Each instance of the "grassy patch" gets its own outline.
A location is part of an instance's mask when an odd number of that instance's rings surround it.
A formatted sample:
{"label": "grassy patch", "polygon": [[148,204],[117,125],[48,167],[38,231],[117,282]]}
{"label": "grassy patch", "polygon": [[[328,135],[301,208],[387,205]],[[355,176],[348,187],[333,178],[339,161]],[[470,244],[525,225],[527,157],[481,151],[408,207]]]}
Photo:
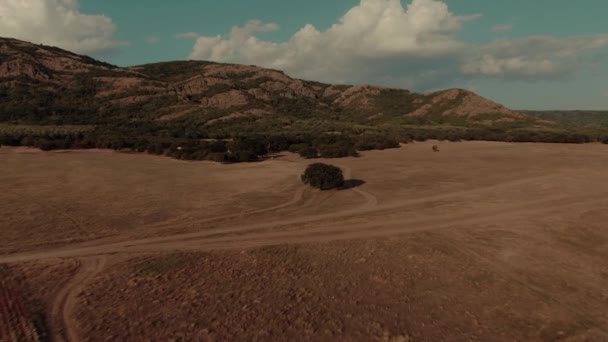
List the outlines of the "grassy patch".
{"label": "grassy patch", "polygon": [[147,276],[155,276],[159,275],[182,268],[188,260],[186,256],[182,255],[171,255],[166,257],[153,258],[139,261],[132,266],[132,271],[138,275]]}
{"label": "grassy patch", "polygon": [[31,135],[37,136],[44,135],[68,135],[88,132],[92,130],[95,126],[87,125],[30,125],[8,124],[0,123],[0,134],[8,134]]}

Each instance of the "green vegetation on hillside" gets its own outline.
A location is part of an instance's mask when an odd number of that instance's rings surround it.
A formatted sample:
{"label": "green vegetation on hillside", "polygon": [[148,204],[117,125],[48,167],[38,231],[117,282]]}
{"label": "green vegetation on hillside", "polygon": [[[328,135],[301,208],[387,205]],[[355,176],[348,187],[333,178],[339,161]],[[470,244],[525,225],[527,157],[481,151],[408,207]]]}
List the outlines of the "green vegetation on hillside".
{"label": "green vegetation on hillside", "polygon": [[592,127],[601,127],[608,128],[608,111],[589,111],[577,110],[575,111],[523,111],[523,113],[535,118],[552,121],[566,125]]}
{"label": "green vegetation on hillside", "polygon": [[[298,153],[307,158],[356,156],[362,151],[400,147],[400,143],[433,139],[456,141],[475,140],[526,142],[581,143],[599,141],[608,142],[608,119],[603,113],[579,112],[574,113],[528,112],[529,118],[492,112],[493,106],[487,106],[489,112],[475,115],[445,115],[448,111],[461,105],[470,93],[458,90],[438,101],[433,97],[443,92],[424,95],[403,90],[368,87],[334,86],[317,82],[292,80],[278,71],[228,65],[222,72],[222,64],[198,61],[184,61],[149,64],[130,68],[120,68],[59,49],[5,39],[3,43],[15,50],[5,49],[0,55],[0,64],[15,58],[20,58],[21,75],[0,77],[0,144],[15,146],[34,146],[45,150],[75,148],[104,148],[152,153],[187,160],[211,160],[223,162],[245,162],[263,159],[269,154],[287,150]],[[35,58],[42,48],[46,59],[54,54],[73,63],[64,69],[57,69],[57,65],[46,64]],[[207,66],[219,66],[214,77],[191,80],[194,76],[204,75]],[[236,93],[237,105],[225,104]],[[216,106],[205,102],[214,97]],[[408,115],[422,108],[421,115]],[[549,124],[539,119],[556,121]]]}
{"label": "green vegetation on hillside", "polygon": [[204,66],[216,63],[211,62],[201,61],[176,61],[174,62],[168,62],[154,63],[138,66],[133,68],[134,71],[142,73],[155,79],[166,81],[173,81],[173,82],[186,80],[199,74]]}

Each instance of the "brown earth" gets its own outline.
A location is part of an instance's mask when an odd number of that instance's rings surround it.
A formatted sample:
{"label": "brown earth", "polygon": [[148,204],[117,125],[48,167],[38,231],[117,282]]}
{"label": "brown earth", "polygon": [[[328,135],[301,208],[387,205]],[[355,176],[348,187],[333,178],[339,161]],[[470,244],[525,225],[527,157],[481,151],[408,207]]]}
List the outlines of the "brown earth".
{"label": "brown earth", "polygon": [[[363,157],[329,161],[345,169],[347,176],[365,181],[363,185],[347,190],[322,193],[302,187],[297,177],[309,162],[290,155],[259,163],[231,165],[180,161],[158,157],[107,152],[21,153],[23,149],[0,148],[6,171],[0,174],[2,262],[32,285],[31,297],[46,295],[50,329],[71,340],[242,340],[529,341],[608,341],[608,225],[607,145],[516,144],[483,142],[440,143],[440,153],[430,151],[435,142],[408,144],[399,149],[364,153]],[[78,269],[74,276],[59,271],[60,278],[38,277],[41,264],[63,259],[68,269]]]}
{"label": "brown earth", "polygon": [[22,296],[3,278],[0,282],[0,335],[3,341],[11,342],[28,341],[38,341],[38,333],[35,326],[29,316],[25,309],[26,305],[23,304]]}
{"label": "brown earth", "polygon": [[[5,329],[0,333],[0,341],[37,341],[60,340],[65,327],[61,313],[64,308],[58,305],[59,293],[64,289],[66,284],[75,276],[79,263],[77,259],[68,260],[48,259],[34,262],[9,265],[0,265],[0,273],[2,279],[0,288],[9,294],[2,299],[2,308],[6,309],[0,317],[0,321],[11,322],[9,330]],[[18,331],[27,326],[26,334]],[[4,305],[7,298],[13,305]],[[52,312],[58,312],[57,316]],[[19,309],[14,306],[23,307]]]}

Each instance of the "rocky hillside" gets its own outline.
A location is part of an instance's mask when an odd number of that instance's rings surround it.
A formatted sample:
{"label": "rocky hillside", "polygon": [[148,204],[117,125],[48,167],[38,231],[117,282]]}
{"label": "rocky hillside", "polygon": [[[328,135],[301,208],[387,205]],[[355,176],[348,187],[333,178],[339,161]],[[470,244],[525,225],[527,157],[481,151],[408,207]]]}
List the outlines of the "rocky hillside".
{"label": "rocky hillside", "polygon": [[360,151],[400,147],[400,143],[426,139],[463,140],[489,140],[523,142],[569,142],[608,141],[608,133],[603,131],[578,131],[513,111],[467,90],[453,89],[426,94],[414,93],[407,90],[364,85],[333,85],[291,78],[282,72],[253,66],[214,63],[201,61],[182,61],[151,64],[122,68],[56,48],[0,37],[0,145],[37,147],[43,150],[77,148],[107,148],[160,154],[186,160],[211,160],[223,162],[247,162],[265,158],[268,154],[288,150],[308,158],[356,156]]}
{"label": "rocky hillside", "polygon": [[418,94],[403,90],[365,85],[361,86],[331,85],[294,79],[279,71],[244,65],[234,65],[195,61],[169,62],[122,68],[56,48],[0,37],[0,121],[18,123],[97,124],[120,120],[170,121],[191,118],[210,126],[235,120],[276,120],[287,117],[296,118],[317,118],[339,120],[363,124],[378,124],[396,122],[435,123],[449,121],[474,121],[485,125],[528,119],[525,115],[515,112],[466,90],[454,89],[428,94]]}

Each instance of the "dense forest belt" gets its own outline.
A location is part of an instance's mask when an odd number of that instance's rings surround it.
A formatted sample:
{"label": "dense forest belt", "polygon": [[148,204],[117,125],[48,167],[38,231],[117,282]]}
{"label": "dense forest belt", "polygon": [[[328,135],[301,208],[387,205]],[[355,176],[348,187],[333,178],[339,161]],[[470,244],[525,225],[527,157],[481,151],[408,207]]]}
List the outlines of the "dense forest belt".
{"label": "dense forest belt", "polygon": [[553,111],[520,111],[523,113],[531,117],[555,122],[567,125],[582,127],[603,127],[604,129],[608,127],[608,111],[578,110],[557,110]]}
{"label": "dense forest belt", "polygon": [[340,132],[304,131],[267,131],[260,133],[247,133],[246,129],[239,131],[240,126],[235,127],[235,132],[244,132],[236,134],[190,130],[182,126],[166,126],[154,123],[135,126],[124,125],[110,126],[49,126],[15,125],[0,124],[0,145],[33,147],[45,150],[86,149],[97,148],[162,155],[183,160],[207,160],[228,163],[259,161],[266,158],[270,155],[285,151],[297,153],[306,158],[338,158],[357,155],[361,151],[397,148],[403,143],[428,140],[471,141],[537,142],[548,143],[580,143],[599,142],[608,143],[608,130],[600,128],[564,127],[531,127],[521,126],[487,127],[477,126],[465,127],[445,125],[432,126],[398,126],[385,130],[371,127],[345,130]]}

